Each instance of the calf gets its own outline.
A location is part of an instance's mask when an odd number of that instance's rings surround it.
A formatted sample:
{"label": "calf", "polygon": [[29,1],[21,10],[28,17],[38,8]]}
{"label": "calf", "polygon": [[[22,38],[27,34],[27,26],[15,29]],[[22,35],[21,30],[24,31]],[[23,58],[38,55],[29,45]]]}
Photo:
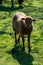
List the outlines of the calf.
{"label": "calf", "polygon": [[[17,12],[13,17],[13,22],[12,20],[13,27],[15,38],[15,47],[17,44],[18,41],[19,43],[20,37],[21,35],[23,46],[23,52],[25,50],[24,41],[24,35],[28,35],[28,51],[30,52],[31,51],[30,42],[30,36],[33,28],[32,23],[32,21],[36,21],[37,20],[33,18],[24,14],[23,12]],[[19,36],[17,41],[16,35],[20,35]]]}

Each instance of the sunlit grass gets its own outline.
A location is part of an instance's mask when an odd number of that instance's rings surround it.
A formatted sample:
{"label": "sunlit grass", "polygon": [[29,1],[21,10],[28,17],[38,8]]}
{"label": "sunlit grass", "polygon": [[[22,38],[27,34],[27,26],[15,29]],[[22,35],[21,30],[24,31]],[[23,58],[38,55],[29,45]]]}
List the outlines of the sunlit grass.
{"label": "sunlit grass", "polygon": [[[31,0],[27,1],[29,0],[25,1],[25,0],[24,1],[23,5],[22,3],[23,7],[24,8],[20,8],[17,6],[19,6],[16,1],[14,9],[13,7],[12,9],[10,4],[11,4],[10,0],[6,2],[3,2],[3,6],[0,6],[0,65],[43,65],[43,0]],[[22,11],[23,12],[27,15],[29,15],[37,19],[37,21],[35,22],[33,22],[32,26],[33,24],[33,29],[30,40],[31,46],[32,51],[30,52],[32,53],[28,54],[28,47],[27,40],[27,36],[25,36],[25,51],[24,53],[21,49],[20,52],[18,48],[18,51],[13,54],[11,52],[12,47],[13,48],[15,43],[14,40],[14,35],[12,27],[12,16],[16,13],[14,12],[19,12],[17,11]],[[22,46],[22,41],[20,38],[20,46]]]}

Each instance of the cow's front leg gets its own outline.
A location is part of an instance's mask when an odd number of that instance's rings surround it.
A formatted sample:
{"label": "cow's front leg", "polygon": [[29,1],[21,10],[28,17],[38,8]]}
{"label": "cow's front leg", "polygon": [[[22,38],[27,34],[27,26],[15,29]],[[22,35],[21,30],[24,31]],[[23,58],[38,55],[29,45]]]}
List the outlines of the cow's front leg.
{"label": "cow's front leg", "polygon": [[28,35],[28,52],[32,51],[31,50],[30,43],[30,35]]}

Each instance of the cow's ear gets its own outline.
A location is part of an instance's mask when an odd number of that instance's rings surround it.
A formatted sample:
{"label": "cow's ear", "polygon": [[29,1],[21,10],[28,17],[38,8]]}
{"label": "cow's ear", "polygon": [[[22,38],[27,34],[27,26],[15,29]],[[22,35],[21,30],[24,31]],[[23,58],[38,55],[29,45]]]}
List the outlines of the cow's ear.
{"label": "cow's ear", "polygon": [[21,18],[21,20],[25,20],[27,18]]}
{"label": "cow's ear", "polygon": [[32,18],[32,21],[36,21],[38,19]]}

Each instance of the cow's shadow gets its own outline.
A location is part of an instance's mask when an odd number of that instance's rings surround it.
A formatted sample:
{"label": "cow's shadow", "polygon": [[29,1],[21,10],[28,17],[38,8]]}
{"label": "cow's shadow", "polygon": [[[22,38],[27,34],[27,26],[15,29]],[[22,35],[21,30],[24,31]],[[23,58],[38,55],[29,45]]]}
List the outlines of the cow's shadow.
{"label": "cow's shadow", "polygon": [[11,54],[13,58],[17,60],[18,61],[20,65],[33,65],[32,62],[33,62],[33,58],[31,54],[29,53],[24,52],[21,50],[16,50],[12,52],[13,51],[10,52],[9,50],[7,53]]}

